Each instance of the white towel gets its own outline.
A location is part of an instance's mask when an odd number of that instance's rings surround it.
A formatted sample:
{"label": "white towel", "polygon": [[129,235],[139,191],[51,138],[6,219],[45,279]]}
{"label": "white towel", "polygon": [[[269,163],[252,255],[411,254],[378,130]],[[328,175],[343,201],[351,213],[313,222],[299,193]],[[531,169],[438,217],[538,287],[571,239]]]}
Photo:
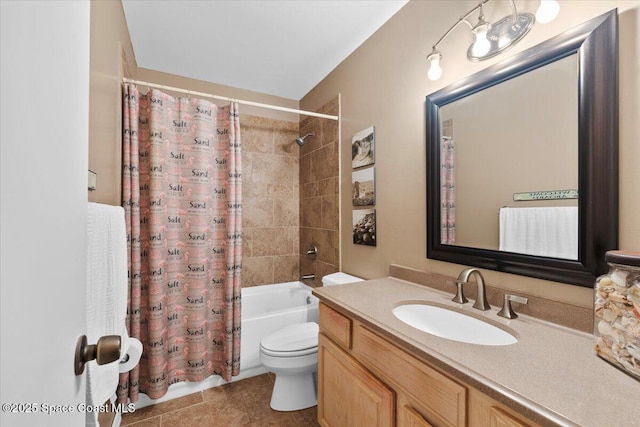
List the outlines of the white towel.
{"label": "white towel", "polygon": [[[125,325],[127,305],[127,250],[124,208],[94,203],[88,203],[87,234],[87,332],[88,344],[95,344],[100,337],[107,335],[122,335],[121,358],[128,347],[128,337]],[[119,376],[119,360],[99,367],[95,360],[86,364],[87,374],[87,405],[102,405],[113,395],[117,387]],[[87,425],[98,425],[97,421],[98,411],[86,416]]]}
{"label": "white towel", "polygon": [[578,207],[540,207],[538,208],[500,208],[500,250],[517,253],[565,259],[578,260]]}

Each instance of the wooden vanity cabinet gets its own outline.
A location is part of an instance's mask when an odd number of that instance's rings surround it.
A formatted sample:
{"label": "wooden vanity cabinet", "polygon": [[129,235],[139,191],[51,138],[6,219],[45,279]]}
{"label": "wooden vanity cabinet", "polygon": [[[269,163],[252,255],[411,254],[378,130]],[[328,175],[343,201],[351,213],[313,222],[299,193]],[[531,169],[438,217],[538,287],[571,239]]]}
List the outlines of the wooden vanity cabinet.
{"label": "wooden vanity cabinet", "polygon": [[321,303],[319,311],[320,330],[318,356],[318,421],[324,427],[380,426],[415,427],[533,427],[537,425],[528,421],[518,414],[475,389],[445,375],[369,329],[357,320],[352,319]]}

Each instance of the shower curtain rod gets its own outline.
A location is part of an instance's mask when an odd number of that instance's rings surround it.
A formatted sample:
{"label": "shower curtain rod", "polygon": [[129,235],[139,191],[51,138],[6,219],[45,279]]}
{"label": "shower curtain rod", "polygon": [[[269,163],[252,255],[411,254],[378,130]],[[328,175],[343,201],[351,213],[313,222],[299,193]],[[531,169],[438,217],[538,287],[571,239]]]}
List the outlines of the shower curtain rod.
{"label": "shower curtain rod", "polygon": [[318,113],[295,109],[256,102],[232,98],[216,95],[169,86],[157,84],[149,82],[131,79],[123,78],[123,82],[142,85],[147,87],[173,91],[201,97],[210,98],[223,101],[236,102],[240,104],[280,111],[303,115],[328,119],[337,121],[339,117],[334,115],[330,115]]}

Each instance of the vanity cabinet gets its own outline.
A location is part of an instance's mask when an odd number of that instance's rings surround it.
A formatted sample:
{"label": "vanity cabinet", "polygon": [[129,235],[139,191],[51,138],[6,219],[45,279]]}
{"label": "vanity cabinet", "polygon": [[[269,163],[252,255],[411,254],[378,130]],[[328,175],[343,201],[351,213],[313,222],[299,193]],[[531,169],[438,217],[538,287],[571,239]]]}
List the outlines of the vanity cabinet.
{"label": "vanity cabinet", "polygon": [[318,356],[318,418],[321,425],[327,427],[360,426],[434,427],[519,427],[536,425],[472,387],[444,374],[370,329],[364,324],[321,303],[319,310],[320,330]]}

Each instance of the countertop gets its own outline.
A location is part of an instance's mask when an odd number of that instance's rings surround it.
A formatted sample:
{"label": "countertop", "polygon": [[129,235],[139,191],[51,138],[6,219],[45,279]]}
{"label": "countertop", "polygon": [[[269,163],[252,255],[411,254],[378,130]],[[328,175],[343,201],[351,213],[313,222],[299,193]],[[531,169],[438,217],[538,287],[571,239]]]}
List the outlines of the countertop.
{"label": "countertop", "polygon": [[[452,376],[469,384],[541,425],[552,425],[593,427],[614,426],[640,426],[640,382],[596,356],[592,335],[523,315],[511,320],[497,316],[499,306],[485,312],[471,308],[473,301],[463,305],[451,302],[454,293],[445,293],[431,288],[394,278],[389,277],[338,286],[315,288],[313,292],[322,302],[354,317],[396,344]],[[486,346],[456,342],[425,333],[402,322],[391,313],[394,307],[407,303],[421,301],[442,305],[486,321],[508,331],[518,339],[517,343],[506,346]]]}

